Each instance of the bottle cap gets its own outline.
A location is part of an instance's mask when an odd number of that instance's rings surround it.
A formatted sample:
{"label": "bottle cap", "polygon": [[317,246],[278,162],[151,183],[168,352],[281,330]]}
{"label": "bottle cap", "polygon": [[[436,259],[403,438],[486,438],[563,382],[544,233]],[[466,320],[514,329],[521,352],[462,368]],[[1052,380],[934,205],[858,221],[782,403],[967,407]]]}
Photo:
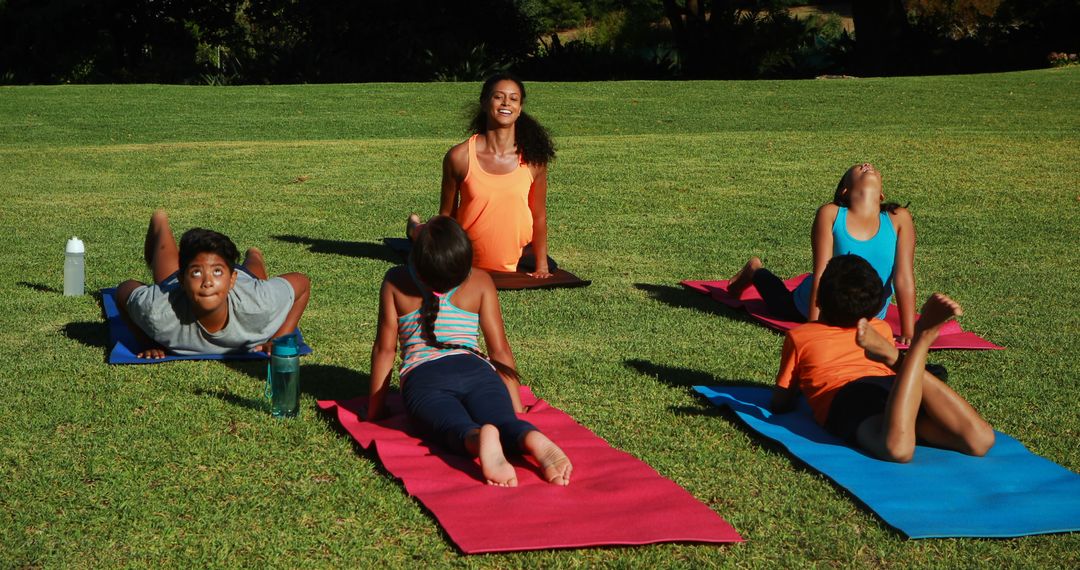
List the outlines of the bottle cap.
{"label": "bottle cap", "polygon": [[66,253],[85,253],[84,244],[79,238],[73,236],[72,238],[68,240],[66,247]]}
{"label": "bottle cap", "polygon": [[273,339],[272,350],[272,354],[278,356],[293,356],[298,354],[299,350],[298,341],[296,333],[292,333]]}

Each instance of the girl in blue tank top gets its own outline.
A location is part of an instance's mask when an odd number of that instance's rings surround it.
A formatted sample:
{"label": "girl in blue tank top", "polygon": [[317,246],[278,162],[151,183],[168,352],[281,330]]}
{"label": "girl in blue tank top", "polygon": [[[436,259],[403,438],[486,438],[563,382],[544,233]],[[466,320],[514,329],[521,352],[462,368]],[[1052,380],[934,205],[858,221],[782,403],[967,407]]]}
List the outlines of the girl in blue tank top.
{"label": "girl in blue tank top", "polygon": [[[377,335],[372,349],[370,395],[367,421],[377,420],[387,415],[385,403],[399,344],[402,358],[399,378],[404,405],[412,420],[425,428],[434,439],[456,451],[478,458],[484,479],[491,485],[517,486],[516,468],[506,459],[506,453],[533,455],[546,481],[561,486],[569,485],[572,468],[569,458],[554,442],[518,415],[525,412],[519,397],[519,378],[504,329],[497,292],[490,275],[481,270],[472,270],[473,250],[469,236],[452,217],[438,215],[417,229],[407,267],[394,267],[387,272],[381,288]],[[482,331],[490,356],[480,353],[478,338]]]}
{"label": "girl in blue tank top", "polygon": [[866,259],[876,271],[884,286],[884,295],[878,317],[884,319],[889,302],[894,296],[899,310],[901,331],[898,341],[908,343],[914,334],[915,316],[915,287],[913,269],[915,238],[914,224],[908,210],[895,203],[885,203],[880,172],[869,163],[852,166],[839,181],[832,201],[818,209],[813,228],[812,239],[814,272],[793,291],[789,291],[781,280],[765,268],[759,258],[754,257],[729,281],[728,292],[737,297],[750,285],[754,285],[775,317],[798,322],[818,320],[817,287],[822,273],[829,260],[836,255],[854,254]]}

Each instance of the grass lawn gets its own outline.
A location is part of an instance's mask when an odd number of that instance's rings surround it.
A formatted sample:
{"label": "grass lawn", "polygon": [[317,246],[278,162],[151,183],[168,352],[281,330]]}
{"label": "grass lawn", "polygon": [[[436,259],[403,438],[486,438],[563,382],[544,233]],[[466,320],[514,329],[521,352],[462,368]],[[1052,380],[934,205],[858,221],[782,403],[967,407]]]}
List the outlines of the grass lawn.
{"label": "grass lawn", "polygon": [[[931,358],[949,367],[951,384],[996,426],[1053,461],[1080,471],[1080,370],[1076,358],[1080,333],[1080,67],[999,75],[826,81],[530,84],[528,109],[551,129],[561,152],[550,173],[550,249],[562,265],[594,283],[586,289],[503,293],[508,335],[528,384],[609,442],[649,463],[730,521],[748,541],[735,546],[665,545],[464,557],[405,489],[314,410],[314,400],[365,394],[379,280],[394,259],[378,242],[401,233],[407,213],[435,211],[443,152],[464,137],[465,105],[476,97],[477,84],[344,85],[251,87],[75,86],[0,88],[0,159],[4,176],[0,216],[0,394],[9,402],[0,413],[0,566],[479,566],[943,566],[1080,567],[1080,534],[1001,540],[904,540],[817,474],[798,466],[689,392],[690,385],[721,380],[772,382],[783,338],[678,287],[679,279],[726,278],[754,253],[781,275],[810,269],[809,230],[815,207],[830,199],[839,176],[855,161],[872,161],[884,172],[887,198],[910,204],[919,230],[916,265],[919,296],[943,290],[964,304],[963,326],[1009,348],[999,352],[941,352]],[[166,207],[178,232],[197,225],[223,230],[241,247],[261,246],[271,272],[304,271],[315,287],[302,327],[316,353],[304,359],[302,411],[295,421],[273,420],[263,402],[263,367],[203,362],[111,367],[102,362],[106,333],[95,297],[62,297],[63,243],[75,233],[86,242],[89,291],[150,275],[140,262],[145,224],[154,208]]]}

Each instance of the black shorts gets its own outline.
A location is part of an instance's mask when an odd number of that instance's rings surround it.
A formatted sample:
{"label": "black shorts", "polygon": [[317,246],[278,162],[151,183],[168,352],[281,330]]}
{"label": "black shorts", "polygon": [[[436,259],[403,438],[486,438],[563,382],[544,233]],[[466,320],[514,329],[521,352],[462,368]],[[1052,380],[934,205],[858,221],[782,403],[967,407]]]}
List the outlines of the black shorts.
{"label": "black shorts", "polygon": [[894,376],[869,376],[850,382],[839,389],[831,403],[824,427],[831,434],[850,443],[854,443],[859,425],[868,418],[878,414],[882,414],[885,410]]}

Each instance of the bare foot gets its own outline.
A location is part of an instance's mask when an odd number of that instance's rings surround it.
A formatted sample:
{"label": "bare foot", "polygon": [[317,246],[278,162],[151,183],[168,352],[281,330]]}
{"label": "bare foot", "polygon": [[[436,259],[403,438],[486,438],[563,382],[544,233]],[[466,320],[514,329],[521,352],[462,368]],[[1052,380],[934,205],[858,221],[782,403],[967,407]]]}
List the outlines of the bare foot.
{"label": "bare foot", "polygon": [[865,350],[865,354],[868,359],[891,366],[896,363],[899,357],[899,351],[896,347],[895,342],[882,336],[870,324],[866,318],[859,320],[856,330],[856,344]]}
{"label": "bare foot", "polygon": [[489,485],[508,487],[517,487],[516,469],[507,461],[503,452],[498,430],[494,425],[486,424],[480,429],[478,446],[480,463],[484,477]]}
{"label": "bare foot", "polygon": [[753,276],[755,272],[763,267],[763,264],[758,257],[751,257],[740,271],[732,277],[728,284],[728,293],[736,298],[740,297],[743,291],[752,284]]}
{"label": "bare foot", "polygon": [[927,337],[936,338],[941,326],[958,316],[962,315],[963,311],[959,304],[944,294],[934,293],[927,300],[920,311],[921,315],[916,324],[916,337]]}
{"label": "bare foot", "polygon": [[561,486],[569,486],[572,469],[569,459],[561,449],[545,435],[537,430],[532,430],[526,434],[522,444],[526,452],[536,458],[540,465],[543,473],[544,479],[550,483]]}
{"label": "bare foot", "polygon": [[423,223],[417,213],[412,213],[408,218],[406,226],[406,236],[411,240],[415,240],[417,228]]}

